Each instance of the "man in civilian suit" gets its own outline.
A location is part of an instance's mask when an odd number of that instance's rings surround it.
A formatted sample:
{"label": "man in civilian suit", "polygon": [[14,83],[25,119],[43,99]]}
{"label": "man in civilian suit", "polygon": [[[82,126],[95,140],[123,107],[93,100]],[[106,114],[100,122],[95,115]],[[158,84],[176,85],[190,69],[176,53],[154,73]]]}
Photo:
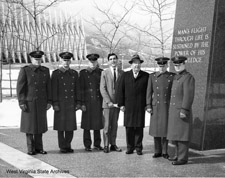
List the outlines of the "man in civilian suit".
{"label": "man in civilian suit", "polygon": [[101,94],[103,98],[103,102],[102,106],[103,108],[103,115],[104,127],[103,131],[104,147],[104,151],[105,153],[109,153],[109,144],[111,145],[110,150],[111,151],[115,151],[119,152],[123,151],[121,149],[117,147],[116,142],[118,124],[118,120],[120,108],[116,107],[116,100],[117,88],[118,82],[123,72],[122,70],[118,68],[118,58],[116,54],[112,53],[108,54],[109,68],[102,72],[101,78],[100,89]]}
{"label": "man in civilian suit", "polygon": [[142,155],[142,151],[143,147],[142,145],[143,135],[143,129],[145,125],[145,119],[146,97],[146,93],[149,75],[147,72],[140,70],[141,64],[144,61],[140,59],[138,54],[132,56],[131,60],[129,62],[131,65],[132,70],[125,72],[121,77],[121,81],[119,82],[118,95],[118,105],[124,113],[124,125],[126,128],[126,133],[127,149],[126,154],[132,154],[135,149],[138,155]]}

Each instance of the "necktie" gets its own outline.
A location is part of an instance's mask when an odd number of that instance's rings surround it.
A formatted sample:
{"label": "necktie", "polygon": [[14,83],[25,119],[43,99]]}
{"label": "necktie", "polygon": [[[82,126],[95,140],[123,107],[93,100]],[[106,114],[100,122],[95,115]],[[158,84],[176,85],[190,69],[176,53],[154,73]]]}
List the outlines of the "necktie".
{"label": "necktie", "polygon": [[115,89],[116,81],[116,69],[114,67],[113,71],[114,69],[114,87]]}

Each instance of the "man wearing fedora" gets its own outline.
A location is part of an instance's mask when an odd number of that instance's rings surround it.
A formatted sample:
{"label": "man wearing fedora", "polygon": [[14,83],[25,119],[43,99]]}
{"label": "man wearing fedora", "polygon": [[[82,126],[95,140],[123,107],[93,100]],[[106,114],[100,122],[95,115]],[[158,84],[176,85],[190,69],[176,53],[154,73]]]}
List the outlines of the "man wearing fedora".
{"label": "man wearing fedora", "polygon": [[147,110],[151,115],[150,125],[149,130],[149,134],[154,137],[154,152],[153,158],[157,158],[162,156],[163,158],[168,159],[169,156],[167,151],[168,145],[168,141],[166,137],[167,135],[168,119],[168,115],[170,100],[171,90],[173,79],[174,73],[168,72],[167,69],[168,66],[167,63],[169,60],[169,58],[164,57],[160,57],[155,59],[157,63],[158,67],[158,71],[151,74],[150,74],[148,82],[147,94],[146,96]]}
{"label": "man wearing fedora", "polygon": [[[117,133],[118,125],[118,119],[120,110],[116,105],[116,97],[117,93],[118,83],[123,72],[122,70],[118,68],[118,58],[116,54],[114,53],[110,53],[109,55],[108,53],[109,68],[102,72],[101,78],[100,89],[103,99],[103,105],[102,103],[103,111],[103,115],[104,127],[103,131],[104,147],[104,151],[105,153],[109,153],[109,151],[115,151],[119,152],[123,151],[121,149],[117,147],[116,142]],[[110,143],[111,147],[109,149],[109,145]]]}
{"label": "man wearing fedora", "polygon": [[71,153],[75,151],[71,147],[71,143],[73,138],[74,130],[77,130],[76,115],[76,110],[80,108],[79,103],[79,89],[78,76],[78,72],[70,68],[71,60],[73,54],[69,52],[63,52],[59,54],[62,62],[62,66],[54,71],[53,70],[52,77],[52,101],[54,113],[54,122],[53,129],[58,131],[58,143],[61,153]]}
{"label": "man wearing fedora", "polygon": [[173,63],[176,73],[174,77],[173,83],[171,91],[171,95],[169,111],[168,129],[167,138],[169,140],[174,144],[175,144],[175,148],[176,152],[174,157],[169,158],[173,165],[182,165],[188,163],[188,157],[189,143],[191,134],[192,120],[192,104],[194,99],[195,87],[195,80],[193,76],[185,69],[185,61],[188,59],[184,56],[176,56],[171,59]]}
{"label": "man wearing fedora", "polygon": [[104,149],[101,146],[101,139],[100,130],[103,129],[103,123],[102,118],[103,120],[102,103],[102,97],[100,91],[100,84],[101,74],[103,70],[98,67],[98,63],[97,59],[99,58],[99,54],[89,54],[85,57],[89,60],[89,67],[80,71],[79,81],[80,81],[81,104],[82,116],[81,124],[81,128],[84,130],[83,135],[83,141],[85,148],[86,151],[92,151],[91,147],[92,143],[90,132],[90,130],[93,130],[94,134],[94,148],[99,151]]}
{"label": "man wearing fedora", "polygon": [[138,54],[132,56],[131,60],[129,62],[131,65],[131,70],[126,72],[121,76],[121,80],[119,84],[118,97],[118,105],[124,113],[124,125],[126,128],[126,135],[127,149],[126,154],[132,154],[135,149],[138,155],[142,155],[142,151],[143,147],[142,143],[143,137],[143,129],[145,126],[145,119],[146,97],[146,93],[149,75],[149,74],[145,72],[140,69],[142,61]]}
{"label": "man wearing fedora", "polygon": [[49,69],[41,65],[42,56],[44,55],[44,51],[34,51],[29,54],[30,55],[32,64],[22,67],[19,74],[17,82],[17,96],[22,113],[21,116],[21,124],[20,131],[26,133],[27,146],[29,155],[34,155],[37,153],[43,154],[47,154],[47,152],[43,150],[43,146],[42,135],[44,133],[48,130],[47,123],[47,111],[51,106],[51,86]]}

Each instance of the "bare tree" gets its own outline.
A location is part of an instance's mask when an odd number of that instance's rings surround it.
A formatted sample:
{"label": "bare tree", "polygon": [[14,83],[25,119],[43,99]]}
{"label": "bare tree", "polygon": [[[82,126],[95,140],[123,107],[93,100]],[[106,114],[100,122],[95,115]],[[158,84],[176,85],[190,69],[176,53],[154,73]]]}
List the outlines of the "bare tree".
{"label": "bare tree", "polygon": [[[141,0],[139,1],[138,2],[139,8],[141,12],[150,17],[149,22],[148,24],[143,27],[140,27],[140,26],[136,24],[131,26],[141,32],[145,34],[146,37],[150,40],[151,47],[152,48],[160,49],[160,55],[164,56],[165,54],[165,50],[171,49],[170,48],[170,39],[171,41],[173,27],[171,27],[171,24],[173,24],[174,16],[174,12],[173,14],[175,2],[174,0]],[[142,43],[145,45],[147,44]]]}
{"label": "bare tree", "polygon": [[[128,38],[129,34],[129,31],[132,29],[128,26],[127,22],[129,19],[129,15],[134,8],[135,6],[135,2],[131,3],[127,0],[124,4],[120,4],[119,0],[114,0],[104,8],[99,5],[95,2],[94,5],[95,9],[100,13],[101,18],[98,19],[93,17],[91,20],[85,20],[89,23],[94,27],[94,36],[101,41],[103,46],[101,46],[101,48],[110,53],[115,51],[121,43],[124,40]],[[118,9],[118,4],[121,9],[120,10],[117,14],[114,8],[117,7]]]}
{"label": "bare tree", "polygon": [[[39,30],[40,25],[39,24],[41,20],[41,18],[40,16],[44,14],[46,10],[60,2],[65,1],[67,0],[48,0],[46,4],[46,1],[34,0],[25,0],[27,1],[21,0],[11,0],[10,3],[13,4],[19,5],[25,12],[27,14],[31,17],[32,20],[34,25],[35,37],[35,41],[34,45],[33,42],[31,45],[37,50],[39,50],[41,45],[47,40],[53,36],[56,34],[53,34],[52,36],[48,36],[44,38],[42,37],[40,41],[40,35]],[[26,42],[29,43],[31,42],[27,40]],[[18,36],[19,38],[19,33]]]}
{"label": "bare tree", "polygon": [[[0,21],[3,23],[0,23],[0,102],[2,102],[2,73],[3,57],[2,58],[3,45],[4,41],[3,40],[7,32],[6,24],[5,22],[9,20],[9,16],[10,12],[9,8],[7,8],[8,10],[7,9],[6,14],[1,14],[1,18]],[[5,1],[8,2],[8,0]],[[1,0],[0,2],[2,2]],[[2,11],[1,13],[3,13]]]}

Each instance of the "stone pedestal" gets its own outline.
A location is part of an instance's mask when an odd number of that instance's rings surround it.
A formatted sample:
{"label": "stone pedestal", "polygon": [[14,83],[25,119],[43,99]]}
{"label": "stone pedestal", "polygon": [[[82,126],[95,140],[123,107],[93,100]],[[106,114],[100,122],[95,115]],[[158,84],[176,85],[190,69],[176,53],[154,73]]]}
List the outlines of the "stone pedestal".
{"label": "stone pedestal", "polygon": [[193,127],[191,144],[191,148],[202,150],[225,148],[225,0],[177,0],[172,49],[172,52],[171,56],[178,55],[183,55],[188,57],[187,65],[187,70],[194,75],[196,80],[195,97],[192,109],[193,109]]}

